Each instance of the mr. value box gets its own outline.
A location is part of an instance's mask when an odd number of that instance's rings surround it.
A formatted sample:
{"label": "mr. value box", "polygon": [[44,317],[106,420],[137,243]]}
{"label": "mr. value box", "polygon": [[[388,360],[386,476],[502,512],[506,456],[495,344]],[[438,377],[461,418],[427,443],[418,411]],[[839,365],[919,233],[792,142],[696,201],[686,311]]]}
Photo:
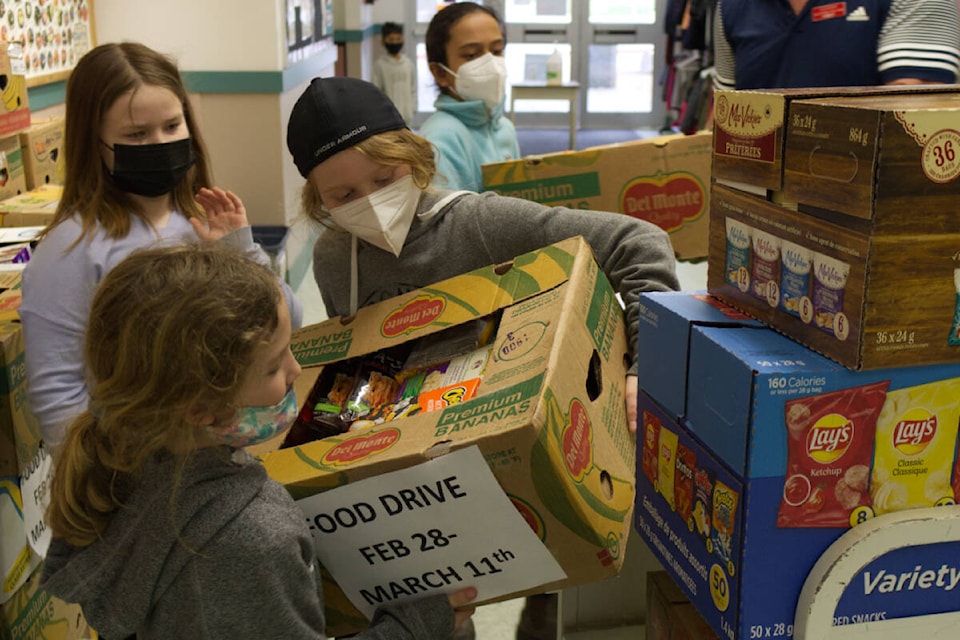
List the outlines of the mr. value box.
{"label": "mr. value box", "polygon": [[[567,575],[568,579],[544,585],[538,590],[553,590],[615,576],[622,564],[633,504],[635,445],[627,429],[624,392],[626,339],[622,311],[611,287],[582,238],[573,238],[497,265],[492,265],[365,308],[349,321],[337,318],[297,331],[293,338],[293,351],[304,370],[296,388],[301,402],[307,401],[325,370],[355,357],[380,353],[495,314],[500,321],[490,343],[493,349],[474,398],[433,410],[262,455],[267,472],[299,499],[356,481],[422,463],[444,452],[477,445],[501,487]],[[331,583],[327,583],[328,622],[337,630],[360,628],[366,623]],[[423,529],[430,530],[430,511],[424,511]]]}
{"label": "mr. value box", "polygon": [[785,154],[789,144],[788,138],[793,134],[791,104],[799,100],[838,96],[856,99],[879,94],[889,94],[900,96],[922,93],[942,93],[956,91],[955,85],[918,85],[904,86],[800,88],[783,88],[716,91],[714,97],[713,179],[755,192],[779,192],[784,189]]}
{"label": "mr. value box", "polygon": [[960,194],[960,133],[956,130],[960,116],[960,93],[909,93],[892,95],[838,97],[795,101],[791,103],[784,161],[784,197],[806,210],[837,223],[881,233],[943,234],[960,232],[960,220],[956,214],[956,204]]}
{"label": "mr. value box", "polygon": [[674,135],[591,148],[580,151],[555,153],[483,165],[484,189],[549,205],[621,213],[654,223],[669,232],[674,251],[681,260],[706,257],[711,153],[711,132],[701,132],[690,136]]}
{"label": "mr. value box", "polygon": [[[793,338],[854,370],[959,361],[960,349],[960,233],[913,234],[868,232],[781,207],[764,199],[716,184],[713,191],[708,286],[710,292]],[[914,210],[919,219],[927,214]]]}

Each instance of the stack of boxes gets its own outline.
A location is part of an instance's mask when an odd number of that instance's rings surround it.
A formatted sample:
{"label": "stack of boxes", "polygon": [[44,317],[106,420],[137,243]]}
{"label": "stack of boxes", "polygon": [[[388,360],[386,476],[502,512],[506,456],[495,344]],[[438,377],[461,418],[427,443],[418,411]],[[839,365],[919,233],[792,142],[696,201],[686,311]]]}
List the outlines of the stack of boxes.
{"label": "stack of boxes", "polygon": [[[49,459],[40,442],[39,425],[27,408],[23,341],[18,314],[20,295],[20,272],[0,269],[0,638],[15,640],[34,638],[65,640],[96,637],[84,620],[79,606],[66,604],[38,588],[40,558],[35,549],[44,535],[40,497]],[[60,181],[63,130],[61,118],[31,126],[22,55],[17,45],[11,45],[8,51],[0,47],[0,75],[7,79],[0,106],[0,198],[25,198],[36,185],[49,192]],[[39,226],[52,219],[17,213],[2,213],[1,227]],[[0,234],[0,244],[17,243],[17,229],[4,229],[10,233]]]}
{"label": "stack of boxes", "polygon": [[[960,116],[960,93],[939,87],[897,91],[797,90],[717,93],[707,294],[649,294],[642,297],[638,348],[649,368],[640,367],[636,527],[689,598],[722,638],[790,638],[802,582],[825,549],[856,524],[891,511],[930,506],[955,507],[960,494],[957,448],[960,415],[960,217],[960,159],[953,125]],[[956,549],[935,545],[876,560],[852,580],[835,614],[835,625],[957,610],[955,583],[936,576],[957,574]]]}

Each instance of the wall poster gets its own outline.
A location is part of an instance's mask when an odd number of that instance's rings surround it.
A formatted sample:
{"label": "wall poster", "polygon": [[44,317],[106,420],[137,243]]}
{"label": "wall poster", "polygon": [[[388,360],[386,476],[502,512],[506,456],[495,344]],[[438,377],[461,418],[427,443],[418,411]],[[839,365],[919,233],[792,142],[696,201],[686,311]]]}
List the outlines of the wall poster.
{"label": "wall poster", "polygon": [[93,0],[0,0],[0,39],[10,42],[17,41],[23,43],[27,86],[36,86],[65,79],[78,60],[94,46],[93,9]]}

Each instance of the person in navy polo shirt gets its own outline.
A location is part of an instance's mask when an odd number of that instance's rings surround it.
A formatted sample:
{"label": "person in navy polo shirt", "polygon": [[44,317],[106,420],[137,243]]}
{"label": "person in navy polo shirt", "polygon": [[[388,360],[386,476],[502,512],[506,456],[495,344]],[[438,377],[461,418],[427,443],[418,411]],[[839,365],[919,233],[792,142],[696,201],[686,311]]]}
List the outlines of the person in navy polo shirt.
{"label": "person in navy polo shirt", "polygon": [[960,6],[956,0],[853,0],[845,2],[830,0],[718,0],[714,30],[715,44],[715,87],[720,89],[783,88],[895,84],[955,83],[960,72]]}

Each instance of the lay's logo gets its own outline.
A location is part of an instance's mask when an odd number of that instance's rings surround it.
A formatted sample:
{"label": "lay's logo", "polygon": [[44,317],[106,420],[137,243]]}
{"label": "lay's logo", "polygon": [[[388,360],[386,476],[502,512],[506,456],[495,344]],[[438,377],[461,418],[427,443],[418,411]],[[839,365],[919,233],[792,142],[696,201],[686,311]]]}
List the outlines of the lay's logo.
{"label": "lay's logo", "polygon": [[441,297],[426,295],[420,295],[392,312],[386,317],[381,326],[381,334],[385,337],[392,338],[429,325],[443,313],[447,301]]}
{"label": "lay's logo", "polygon": [[830,464],[841,458],[847,450],[853,439],[854,431],[854,425],[850,420],[839,414],[830,414],[820,419],[810,430],[807,436],[806,445],[808,456],[815,461],[821,464]]}
{"label": "lay's logo", "polygon": [[893,446],[904,455],[913,456],[923,452],[935,436],[938,425],[937,416],[923,409],[911,409],[902,416],[893,429]]}

